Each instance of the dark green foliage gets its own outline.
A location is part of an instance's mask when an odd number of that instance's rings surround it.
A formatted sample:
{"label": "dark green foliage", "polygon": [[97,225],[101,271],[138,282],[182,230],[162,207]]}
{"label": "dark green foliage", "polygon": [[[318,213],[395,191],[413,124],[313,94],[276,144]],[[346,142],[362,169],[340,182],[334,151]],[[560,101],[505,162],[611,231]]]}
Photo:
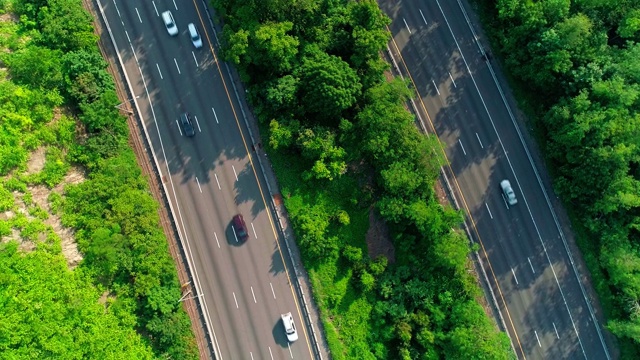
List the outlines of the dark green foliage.
{"label": "dark green foliage", "polygon": [[[509,341],[505,334],[499,333],[476,301],[482,293],[468,271],[469,243],[462,234],[452,230],[462,222],[461,214],[439,204],[433,191],[442,163],[437,139],[420,134],[405,106],[413,93],[402,80],[385,81],[383,72],[387,66],[379,57],[390,37],[385,28],[389,21],[374,1],[325,0],[321,1],[260,1],[216,0],[214,4],[224,20],[225,57],[236,64],[249,89],[250,99],[268,136],[267,146],[278,177],[305,265],[309,270],[334,359],[505,359],[509,357]],[[384,255],[371,260],[366,251],[365,234],[369,225],[369,208],[391,226],[397,264],[391,264]]]}
{"label": "dark green foliage", "polygon": [[499,44],[509,69],[520,87],[528,90],[527,102],[541,104],[532,110],[545,152],[555,176],[554,185],[570,208],[582,236],[579,240],[610,320],[609,328],[622,339],[622,357],[638,358],[640,353],[640,314],[636,305],[640,300],[639,282],[640,247],[640,90],[640,3],[633,0],[527,1],[501,0],[487,7],[493,37]]}

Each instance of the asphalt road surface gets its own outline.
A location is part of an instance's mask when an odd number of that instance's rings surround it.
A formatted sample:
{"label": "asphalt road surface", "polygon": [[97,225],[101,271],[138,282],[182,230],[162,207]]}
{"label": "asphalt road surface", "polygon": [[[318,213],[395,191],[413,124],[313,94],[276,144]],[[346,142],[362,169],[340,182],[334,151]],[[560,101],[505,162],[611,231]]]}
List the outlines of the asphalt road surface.
{"label": "asphalt road surface", "polygon": [[[213,346],[218,360],[237,359],[311,359],[312,355],[309,339],[290,280],[291,266],[278,240],[271,216],[265,204],[268,194],[263,180],[257,174],[250,159],[250,143],[244,123],[239,118],[239,108],[231,89],[230,80],[220,68],[213,46],[215,39],[209,27],[201,1],[143,0],[99,0],[103,9],[135,96],[132,100],[136,102],[151,139],[178,223],[202,289],[205,312],[212,329]],[[292,312],[299,336],[297,341],[290,343],[285,334],[279,314]],[[243,214],[250,236],[246,243],[239,242],[231,225],[234,214]],[[179,115],[188,111],[194,119],[195,137],[185,137],[178,123]],[[165,10],[171,10],[179,31],[177,36],[170,37],[160,15]],[[194,23],[200,32],[204,45],[200,50],[192,45],[187,29],[187,23]]]}
{"label": "asphalt road surface", "polygon": [[[550,204],[551,192],[541,186],[549,180],[534,166],[510,112],[496,83],[489,60],[483,57],[460,3],[455,0],[379,0],[381,8],[393,19],[390,28],[393,38],[390,47],[399,53],[399,69],[412,78],[420,97],[416,102],[425,122],[433,124],[455,175],[452,186],[461,191],[460,204],[469,215],[468,223],[473,239],[482,244],[481,256],[500,312],[516,353],[520,359],[609,359],[610,355],[586,298],[571,261],[580,254],[569,255],[556,215]],[[506,202],[499,185],[502,179],[510,180],[519,203],[511,207]]]}

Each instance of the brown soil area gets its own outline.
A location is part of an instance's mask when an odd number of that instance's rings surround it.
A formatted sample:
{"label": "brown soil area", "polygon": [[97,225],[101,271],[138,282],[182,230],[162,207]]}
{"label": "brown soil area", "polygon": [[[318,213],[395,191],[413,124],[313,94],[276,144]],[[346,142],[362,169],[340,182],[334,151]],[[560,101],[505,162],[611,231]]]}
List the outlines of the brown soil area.
{"label": "brown soil area", "polygon": [[395,249],[390,239],[388,227],[384,221],[376,214],[375,210],[372,206],[369,211],[369,228],[366,235],[366,240],[368,248],[368,254],[371,259],[373,259],[381,255],[385,256],[388,260],[391,263],[395,262]]}

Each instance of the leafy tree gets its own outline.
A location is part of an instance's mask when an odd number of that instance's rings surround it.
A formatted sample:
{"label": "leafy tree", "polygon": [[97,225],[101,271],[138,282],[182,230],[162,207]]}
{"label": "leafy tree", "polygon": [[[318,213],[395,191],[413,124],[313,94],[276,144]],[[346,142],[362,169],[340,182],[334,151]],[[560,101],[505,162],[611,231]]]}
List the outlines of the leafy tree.
{"label": "leafy tree", "polygon": [[48,90],[61,89],[63,83],[62,64],[61,60],[62,52],[39,46],[32,45],[14,53],[3,55],[3,61],[7,63],[12,80],[20,84],[29,85],[38,88],[40,87]]}
{"label": "leafy tree", "polygon": [[107,64],[99,53],[82,50],[71,52],[65,54],[62,60],[64,76],[66,84],[66,88],[70,89],[70,96],[77,102],[81,104],[96,101],[106,90],[113,91],[114,87],[113,81],[106,71]]}
{"label": "leafy tree", "polygon": [[317,48],[309,47],[305,51],[302,63],[295,73],[300,79],[299,96],[307,114],[314,116],[320,124],[336,124],[341,114],[355,104],[360,94],[361,85],[355,72],[348,64],[338,57],[327,54]]}
{"label": "leafy tree", "polygon": [[89,13],[82,7],[82,3],[74,0],[47,0],[47,6],[40,8],[38,16],[38,21],[41,31],[41,45],[54,49],[58,49],[66,52],[90,48],[96,44],[98,36],[94,34],[92,24],[92,19]]}

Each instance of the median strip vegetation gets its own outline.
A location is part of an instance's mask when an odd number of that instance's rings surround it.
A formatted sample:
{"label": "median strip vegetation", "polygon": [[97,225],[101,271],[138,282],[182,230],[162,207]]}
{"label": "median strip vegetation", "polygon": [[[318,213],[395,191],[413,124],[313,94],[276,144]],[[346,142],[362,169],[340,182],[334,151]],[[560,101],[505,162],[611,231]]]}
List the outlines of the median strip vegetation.
{"label": "median strip vegetation", "polygon": [[247,87],[250,102],[259,119],[266,148],[281,186],[281,190],[312,285],[333,359],[505,359],[513,357],[507,336],[499,331],[480,305],[484,296],[472,273],[469,242],[460,229],[462,214],[440,204],[434,190],[442,161],[433,150],[439,146],[437,138],[422,135],[414,125],[414,117],[403,107],[413,94],[402,80],[384,80],[388,65],[379,57],[390,38],[385,26],[389,21],[374,1],[337,1],[213,0],[219,18],[224,24],[224,57],[235,65]]}
{"label": "median strip vegetation", "polygon": [[83,9],[80,0],[0,0],[0,353],[2,358],[119,359],[196,359],[198,354],[189,319],[179,303],[181,294],[175,267],[159,222],[158,207],[128,145],[127,120],[115,109],[119,102],[113,84],[97,46],[90,15]]}

